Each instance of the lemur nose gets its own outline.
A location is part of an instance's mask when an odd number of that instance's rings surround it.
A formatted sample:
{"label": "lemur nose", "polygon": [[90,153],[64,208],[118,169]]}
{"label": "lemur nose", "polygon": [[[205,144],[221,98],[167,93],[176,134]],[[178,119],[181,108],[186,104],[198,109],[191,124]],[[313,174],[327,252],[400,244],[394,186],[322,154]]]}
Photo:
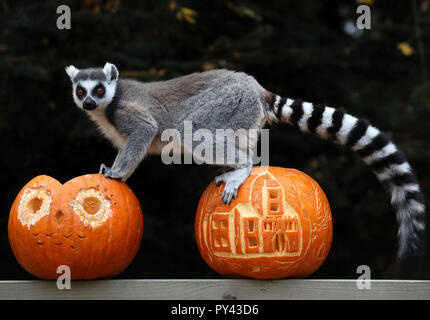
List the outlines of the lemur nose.
{"label": "lemur nose", "polygon": [[87,110],[92,110],[96,108],[96,102],[92,99],[89,97],[88,97],[84,100],[83,104],[83,108]]}

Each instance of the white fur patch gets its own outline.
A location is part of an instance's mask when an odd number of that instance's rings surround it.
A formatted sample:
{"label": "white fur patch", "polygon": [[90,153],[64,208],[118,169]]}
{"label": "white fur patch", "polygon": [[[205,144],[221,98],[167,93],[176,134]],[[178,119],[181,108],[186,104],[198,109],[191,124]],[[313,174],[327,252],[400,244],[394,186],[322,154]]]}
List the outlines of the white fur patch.
{"label": "white fur patch", "polygon": [[[406,196],[407,192],[414,191],[419,191],[419,186],[415,184],[407,184],[409,185],[393,186],[391,189],[391,203],[394,205],[403,205],[406,199]],[[409,204],[412,203],[415,205],[415,209],[417,209],[417,211],[421,211],[420,210],[424,211],[424,205],[417,201],[413,199],[411,199],[408,203],[408,206],[410,206]]]}
{"label": "white fur patch", "polygon": [[398,234],[401,240],[400,246],[398,254],[400,257],[407,250],[418,250],[419,248],[417,244],[420,242],[414,241],[406,243],[401,241],[406,237],[413,237],[418,240],[416,231],[423,231],[425,228],[425,224],[420,221],[416,218],[423,214],[425,209],[424,205],[420,203],[415,200],[410,200],[408,204],[399,208],[396,215],[397,219],[400,223],[399,230]]}
{"label": "white fur patch", "polygon": [[298,125],[300,129],[304,132],[306,132],[308,131],[308,127],[307,122],[310,117],[311,117],[314,107],[313,109],[313,104],[308,102],[304,102],[302,105],[303,109],[303,114],[302,118],[298,121]]}
{"label": "white fur patch", "polygon": [[413,222],[415,226],[416,229],[420,231],[424,231],[425,229],[425,224],[416,220],[413,221],[415,222]]}
{"label": "white fur patch", "polygon": [[406,184],[408,185],[403,185],[403,187],[406,191],[411,192],[419,192],[420,190],[420,188],[418,184]]}
{"label": "white fur patch", "polygon": [[102,100],[101,98],[102,104],[103,106],[107,106],[113,99],[115,94],[116,85],[116,81],[112,81],[111,83],[105,85],[105,95]]}
{"label": "white fur patch", "polygon": [[357,118],[348,114],[345,114],[342,121],[342,125],[338,132],[336,136],[339,143],[343,145],[347,142],[348,136],[349,134],[356,124],[358,120]]}
{"label": "white fur patch", "polygon": [[285,105],[281,107],[282,109],[282,118],[284,118],[284,120],[289,121],[291,115],[293,111],[291,107],[290,107],[294,101],[294,100],[287,98]]}
{"label": "white fur patch", "polygon": [[279,106],[279,101],[280,103],[281,98],[278,94],[275,99],[274,108],[273,106],[273,111],[276,115],[277,114]]}
{"label": "white fur patch", "polygon": [[405,200],[406,191],[401,187],[403,186],[393,186],[395,187],[391,188],[391,202],[393,205],[400,204]]}
{"label": "white fur patch", "polygon": [[364,158],[363,159],[366,164],[370,164],[374,162],[376,160],[383,158],[392,154],[396,152],[397,150],[396,146],[392,143],[390,143],[380,150],[376,151],[370,155]]}
{"label": "white fur patch", "polygon": [[380,132],[381,131],[372,126],[368,126],[368,127],[365,134],[363,136],[352,148],[353,151],[355,151],[359,150],[363,148],[367,145],[372,142],[372,141]]}
{"label": "white fur patch", "polygon": [[93,89],[99,82],[98,80],[83,80],[79,81],[79,83],[87,92],[87,94],[91,93],[91,92]]}
{"label": "white fur patch", "polygon": [[71,65],[67,67],[66,66],[65,70],[68,75],[70,78],[73,83],[73,79],[75,76],[79,71],[80,70],[75,67],[76,66]]}
{"label": "white fur patch", "polygon": [[419,229],[423,230],[424,228],[424,224],[420,222],[416,219],[416,217],[425,212],[425,207],[422,203],[417,201],[413,199],[412,199],[409,201],[397,211],[397,217],[400,221],[405,220],[410,220],[412,217],[412,220],[416,228]]}
{"label": "white fur patch", "polygon": [[411,211],[420,212],[420,213],[425,211],[425,206],[421,203],[413,199],[411,199],[408,203],[408,211]]}
{"label": "white fur patch", "polygon": [[322,122],[316,129],[317,134],[321,137],[324,138],[328,138],[327,128],[331,127],[332,123],[332,116],[335,111],[335,109],[330,107],[325,107],[322,117]]}
{"label": "white fur patch", "polygon": [[405,162],[401,164],[395,164],[385,169],[381,172],[376,174],[379,180],[382,181],[391,179],[394,176],[398,174],[409,173],[411,172],[411,168],[409,164],[410,163]]}
{"label": "white fur patch", "polygon": [[103,69],[103,72],[108,80],[109,83],[111,80],[115,80],[118,78],[119,74],[118,70],[114,64],[107,62],[106,63]]}

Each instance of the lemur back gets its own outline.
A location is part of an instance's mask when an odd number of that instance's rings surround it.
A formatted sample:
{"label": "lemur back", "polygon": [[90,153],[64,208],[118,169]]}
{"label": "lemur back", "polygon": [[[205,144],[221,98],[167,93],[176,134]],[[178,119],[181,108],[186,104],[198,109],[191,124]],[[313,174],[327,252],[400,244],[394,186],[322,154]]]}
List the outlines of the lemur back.
{"label": "lemur back", "polygon": [[[391,202],[396,210],[399,229],[399,246],[397,258],[397,277],[410,277],[413,273],[422,251],[424,230],[424,200],[417,179],[405,156],[386,135],[367,121],[348,114],[343,110],[287,98],[272,93],[263,88],[253,77],[244,73],[225,70],[215,70],[187,75],[167,81],[144,83],[132,80],[118,79],[119,72],[114,65],[107,62],[103,69],[78,69],[70,65],[66,70],[73,83],[73,95],[75,103],[87,112],[119,150],[112,167],[100,166],[106,177],[125,180],[130,176],[148,152],[159,153],[164,145],[160,138],[164,130],[175,129],[184,135],[184,123],[191,123],[193,131],[200,129],[209,130],[216,137],[218,129],[239,130],[252,145],[258,140],[249,132],[259,130],[267,123],[279,122],[291,124],[304,132],[313,133],[322,138],[347,147],[357,152],[376,174],[391,195]],[[214,150],[218,147],[234,149],[233,157],[226,155],[218,165],[227,165],[234,169],[219,175],[215,179],[217,184],[224,183],[222,199],[227,204],[236,196],[239,188],[249,175],[252,167],[250,149],[239,145],[226,145],[224,140],[215,139],[212,146]],[[182,147],[193,153],[195,141],[188,145],[184,142]],[[206,155],[200,155],[202,161],[214,164]]]}

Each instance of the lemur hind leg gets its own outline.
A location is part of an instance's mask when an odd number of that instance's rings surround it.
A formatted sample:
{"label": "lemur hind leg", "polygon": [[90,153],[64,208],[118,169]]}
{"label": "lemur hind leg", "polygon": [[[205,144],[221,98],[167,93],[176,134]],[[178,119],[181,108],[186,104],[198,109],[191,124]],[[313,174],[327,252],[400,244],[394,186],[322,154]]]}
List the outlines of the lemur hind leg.
{"label": "lemur hind leg", "polygon": [[253,163],[251,159],[253,155],[252,149],[249,149],[247,143],[242,143],[236,144],[234,140],[229,142],[221,139],[217,139],[217,143],[213,145],[214,150],[212,151],[216,152],[223,149],[222,156],[216,156],[215,162],[211,159],[206,159],[205,155],[199,155],[200,160],[208,163],[222,166],[218,171],[215,181],[218,186],[223,182],[225,183],[221,198],[225,204],[229,204],[233,198],[237,198],[238,189],[250,175]]}
{"label": "lemur hind leg", "polygon": [[237,198],[238,189],[250,175],[252,168],[252,149],[249,149],[248,144],[249,143],[247,133],[241,136],[246,138],[244,142],[238,144],[225,142],[224,145],[226,152],[224,160],[225,165],[234,169],[234,170],[225,172],[215,177],[215,181],[217,185],[221,184],[223,182],[225,183],[223,192],[221,197],[224,204],[229,204],[233,198]]}
{"label": "lemur hind leg", "polygon": [[224,204],[229,204],[233,198],[237,198],[238,189],[250,175],[253,163],[252,161],[253,153],[252,146],[255,142],[248,131],[244,130],[240,130],[235,133],[235,139],[228,139],[223,143],[219,143],[218,146],[223,145],[225,153],[224,154],[224,165],[233,168],[233,171],[228,171],[218,175],[214,180],[218,186],[221,182],[225,182],[224,189],[221,197]]}

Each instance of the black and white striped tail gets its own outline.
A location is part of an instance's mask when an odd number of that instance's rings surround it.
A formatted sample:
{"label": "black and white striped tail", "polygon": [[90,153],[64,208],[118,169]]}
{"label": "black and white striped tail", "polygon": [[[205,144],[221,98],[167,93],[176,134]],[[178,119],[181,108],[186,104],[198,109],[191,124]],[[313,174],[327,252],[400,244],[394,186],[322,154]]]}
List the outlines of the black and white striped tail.
{"label": "black and white striped tail", "polygon": [[357,118],[348,114],[342,109],[336,109],[303,101],[298,99],[294,100],[273,94],[268,101],[268,113],[270,119],[279,122],[285,122],[297,127],[303,132],[315,133],[323,139],[328,139],[338,144],[347,146],[360,155],[366,164],[370,166],[378,178],[388,190],[391,195],[391,202],[397,212],[399,247],[397,257],[397,275],[400,279],[413,277],[419,262],[422,250],[425,227],[424,218],[425,206],[423,197],[416,177],[404,154],[395,146],[387,135],[371,125],[367,120]]}

